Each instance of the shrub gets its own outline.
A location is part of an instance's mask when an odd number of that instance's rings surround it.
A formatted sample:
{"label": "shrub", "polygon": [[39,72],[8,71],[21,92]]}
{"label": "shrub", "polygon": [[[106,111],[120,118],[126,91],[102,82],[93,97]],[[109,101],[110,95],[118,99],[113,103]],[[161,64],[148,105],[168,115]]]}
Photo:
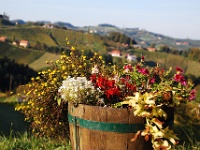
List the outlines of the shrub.
{"label": "shrub", "polygon": [[91,71],[87,69],[92,67],[87,66],[93,66],[94,62],[98,64],[103,67],[104,62],[100,56],[96,54],[91,58],[89,60],[83,55],[84,51],[81,52],[75,51],[75,47],[70,46],[71,52],[69,57],[63,53],[60,58],[60,59],[54,62],[53,61],[47,62],[50,66],[50,69],[39,72],[37,78],[32,78],[30,84],[24,85],[22,89],[25,89],[18,95],[24,98],[22,103],[18,104],[15,109],[25,114],[25,120],[31,122],[31,132],[38,136],[43,136],[51,138],[63,138],[67,136],[68,134],[67,108],[67,103],[62,101],[61,102],[61,97],[58,91],[59,87],[62,85],[62,81],[66,79],[69,76],[73,77],[78,76],[89,76]]}

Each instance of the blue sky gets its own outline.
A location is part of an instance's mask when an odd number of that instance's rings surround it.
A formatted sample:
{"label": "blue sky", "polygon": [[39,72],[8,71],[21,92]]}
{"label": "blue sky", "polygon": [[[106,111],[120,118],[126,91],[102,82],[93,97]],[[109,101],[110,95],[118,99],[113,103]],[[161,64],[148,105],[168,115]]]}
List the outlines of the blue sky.
{"label": "blue sky", "polygon": [[200,0],[69,0],[4,0],[0,0],[0,14],[3,14],[5,12],[10,16],[10,20],[18,19],[22,19],[26,21],[37,21],[44,20],[53,22],[60,21],[71,23],[75,26],[80,26],[97,25],[103,23],[108,23],[116,26],[121,28],[125,27],[134,28],[136,27],[157,33],[177,38],[185,38],[196,39],[200,40]]}

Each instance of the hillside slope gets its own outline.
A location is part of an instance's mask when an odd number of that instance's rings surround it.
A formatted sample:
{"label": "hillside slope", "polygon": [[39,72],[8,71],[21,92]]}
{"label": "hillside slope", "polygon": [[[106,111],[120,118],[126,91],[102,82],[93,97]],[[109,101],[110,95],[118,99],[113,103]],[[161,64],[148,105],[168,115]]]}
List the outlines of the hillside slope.
{"label": "hillside slope", "polygon": [[10,27],[8,28],[0,28],[0,34],[1,36],[5,36],[10,40],[12,41],[13,39],[14,38],[19,41],[22,40],[28,40],[32,46],[33,45],[37,42],[44,43],[45,43],[52,46],[56,46],[56,44],[53,39],[49,36],[45,30],[42,29],[44,28],[32,27],[26,27],[20,28],[14,27]]}
{"label": "hillside slope", "polygon": [[42,44],[47,44],[45,45],[51,46],[66,47],[66,37],[68,38],[70,42],[78,44],[78,48],[82,49],[86,49],[86,47],[96,52],[98,47],[99,48],[103,51],[107,50],[106,49],[103,45],[103,41],[101,37],[102,36],[82,32],[80,31],[67,30],[54,28],[53,29],[41,27],[36,27],[32,26],[34,27],[16,27],[0,28],[0,34],[1,36],[5,36],[11,41],[13,41],[13,37],[14,39],[19,41],[23,39],[23,40],[27,40],[29,41],[31,46],[34,47],[34,45],[38,42]]}
{"label": "hillside slope", "polygon": [[60,59],[60,55],[58,55],[46,52],[46,53],[29,65],[29,67],[33,69],[38,71],[48,67],[50,66],[45,62],[48,61],[54,61],[54,62],[59,59]]}
{"label": "hillside slope", "polygon": [[0,57],[7,57],[11,59],[14,59],[17,63],[24,64],[29,64],[33,62],[43,55],[46,52],[41,52],[33,50],[29,50],[29,49],[22,48],[8,44],[4,42],[0,42]]}

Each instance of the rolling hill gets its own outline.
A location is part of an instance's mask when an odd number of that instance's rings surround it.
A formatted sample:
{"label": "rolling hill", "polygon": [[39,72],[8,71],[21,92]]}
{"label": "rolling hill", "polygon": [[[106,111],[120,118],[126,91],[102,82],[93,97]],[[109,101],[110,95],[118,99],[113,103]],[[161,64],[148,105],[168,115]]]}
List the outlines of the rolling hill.
{"label": "rolling hill", "polygon": [[[71,30],[67,30],[54,28],[52,29],[40,27],[19,27],[21,28],[13,27],[7,28],[0,28],[0,35],[7,36],[11,41],[14,34],[15,39],[26,39],[31,41],[32,45],[38,41],[51,46],[66,47],[66,42],[65,38],[67,37],[72,44],[76,43],[78,44],[77,48],[80,49],[96,51],[102,54],[108,53],[108,46],[113,46],[111,47],[116,48],[116,43],[110,41],[111,45],[106,45],[107,41],[102,36],[85,32]],[[15,59],[17,63],[22,63],[27,64],[32,68],[36,70],[40,70],[43,68],[47,67],[46,60],[55,60],[59,58],[59,55],[54,54],[42,51],[31,49],[26,49],[14,46],[6,43],[0,42],[0,49],[1,57],[6,56],[12,59]],[[132,53],[139,57],[140,57],[142,53],[146,57],[146,61],[151,64],[156,64],[155,62],[159,63],[165,67],[171,67],[179,66],[184,69],[187,74],[191,74],[196,76],[200,76],[200,67],[199,63],[188,59],[178,55],[175,55],[158,52],[149,52],[144,50],[138,49],[127,49],[127,51]],[[108,27],[111,28],[116,28],[114,27]]]}

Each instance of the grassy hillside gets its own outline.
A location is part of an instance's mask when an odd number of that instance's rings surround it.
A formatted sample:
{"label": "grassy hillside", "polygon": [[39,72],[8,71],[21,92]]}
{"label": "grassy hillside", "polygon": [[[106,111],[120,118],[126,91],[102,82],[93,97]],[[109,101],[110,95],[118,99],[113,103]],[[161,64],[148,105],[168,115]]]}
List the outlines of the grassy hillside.
{"label": "grassy hillside", "polygon": [[101,48],[101,50],[105,51],[105,47],[103,47],[103,41],[99,35],[90,34],[79,31],[77,31],[67,30],[54,28],[52,29],[40,27],[10,27],[8,28],[0,28],[0,35],[2,36],[6,36],[11,41],[12,41],[14,36],[15,38],[15,40],[23,40],[21,39],[27,40],[30,42],[31,46],[34,46],[36,42],[40,42],[41,44],[45,44],[49,46],[58,46],[65,47],[66,45],[66,37],[73,43],[79,43],[78,48],[82,49],[86,49],[86,44],[88,48],[92,50],[97,51],[97,48]]}
{"label": "grassy hillside", "polygon": [[60,57],[60,55],[58,55],[46,52],[46,53],[29,65],[29,67],[33,69],[38,71],[43,69],[47,67],[49,67],[49,65],[45,62],[48,61],[55,61],[59,59]]}
{"label": "grassy hillside", "polygon": [[56,46],[56,44],[52,39],[46,32],[43,28],[35,27],[28,27],[24,28],[24,27],[19,28],[15,27],[12,27],[8,28],[0,28],[0,35],[5,36],[6,36],[11,40],[13,40],[13,37],[15,37],[15,40],[28,40],[32,46],[33,45],[37,42],[44,43],[45,43],[52,46]]}
{"label": "grassy hillside", "polygon": [[41,52],[34,50],[30,50],[22,48],[17,47],[3,42],[0,42],[0,57],[4,57],[5,56],[11,59],[13,59],[18,63],[29,64],[36,60],[44,54],[46,52]]}

